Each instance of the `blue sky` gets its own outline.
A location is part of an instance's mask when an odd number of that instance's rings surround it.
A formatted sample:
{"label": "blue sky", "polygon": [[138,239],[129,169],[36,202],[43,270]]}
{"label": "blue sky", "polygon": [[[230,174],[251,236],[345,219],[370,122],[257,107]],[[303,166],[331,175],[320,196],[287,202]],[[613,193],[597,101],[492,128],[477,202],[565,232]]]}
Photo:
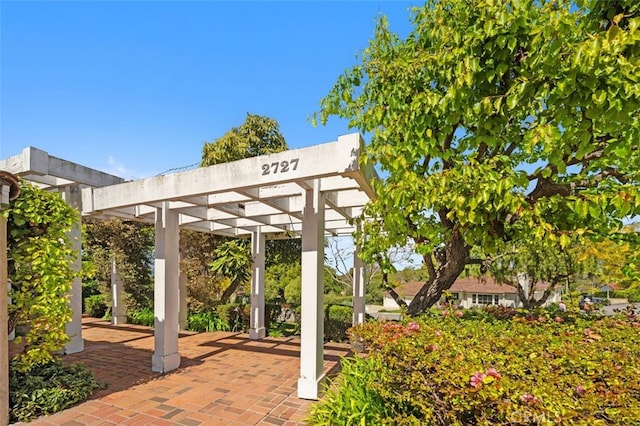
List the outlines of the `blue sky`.
{"label": "blue sky", "polygon": [[356,54],[368,46],[378,12],[387,15],[392,30],[404,35],[410,30],[409,9],[420,2],[392,1],[281,1],[277,2],[159,1],[64,1],[5,1],[0,2],[0,159],[17,154],[25,147],[34,146],[62,158],[131,179],[152,176],[169,169],[199,162],[203,142],[214,140],[244,121],[247,112],[276,118],[290,147],[295,148],[335,140],[338,135],[349,133],[346,122],[333,118],[326,127],[313,127],[308,119],[345,68],[357,63]]}

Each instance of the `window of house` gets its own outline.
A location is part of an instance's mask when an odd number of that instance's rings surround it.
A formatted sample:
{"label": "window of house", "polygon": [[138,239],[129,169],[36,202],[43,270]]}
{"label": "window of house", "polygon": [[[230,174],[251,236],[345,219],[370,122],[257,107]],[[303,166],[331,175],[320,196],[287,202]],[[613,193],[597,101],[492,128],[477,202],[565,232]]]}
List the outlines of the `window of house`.
{"label": "window of house", "polygon": [[499,303],[499,296],[497,295],[485,294],[472,294],[472,302],[473,304],[484,305],[498,305]]}

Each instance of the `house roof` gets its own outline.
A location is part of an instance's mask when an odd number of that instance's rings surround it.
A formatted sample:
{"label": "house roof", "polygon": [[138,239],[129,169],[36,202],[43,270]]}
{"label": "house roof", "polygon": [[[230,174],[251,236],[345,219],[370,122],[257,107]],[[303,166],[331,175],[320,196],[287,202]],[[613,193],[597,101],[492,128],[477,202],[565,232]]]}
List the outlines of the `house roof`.
{"label": "house roof", "polygon": [[450,290],[452,292],[465,292],[491,294],[517,294],[516,288],[507,284],[502,284],[498,282],[492,277],[471,277],[459,278],[453,285]]}
{"label": "house roof", "polygon": [[615,283],[608,283],[600,286],[599,289],[601,291],[614,290],[621,290],[622,288],[619,284]]}
{"label": "house roof", "polygon": [[[464,292],[480,294],[517,294],[516,288],[507,284],[502,284],[496,281],[494,277],[486,276],[484,277],[471,277],[459,278],[450,289],[451,292]],[[425,282],[417,281],[410,281],[394,289],[402,298],[410,297],[414,297],[423,286]],[[536,290],[545,290],[549,285],[549,283],[540,282],[536,284]]]}

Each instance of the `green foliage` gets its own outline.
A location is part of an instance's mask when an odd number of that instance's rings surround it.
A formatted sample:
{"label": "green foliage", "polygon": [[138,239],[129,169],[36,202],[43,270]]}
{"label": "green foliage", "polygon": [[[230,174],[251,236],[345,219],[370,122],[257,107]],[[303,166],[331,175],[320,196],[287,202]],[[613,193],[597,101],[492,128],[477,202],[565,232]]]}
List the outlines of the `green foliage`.
{"label": "green foliage", "polygon": [[324,295],[324,301],[325,305],[339,305],[350,306],[353,299],[353,295],[342,295],[333,293],[329,293]]}
{"label": "green foliage", "polygon": [[[366,368],[360,363],[361,389],[354,389],[359,383],[352,381],[346,386],[339,383],[314,412],[332,413],[329,421],[324,417],[316,417],[310,424],[359,424],[377,416],[373,424],[420,424],[443,425],[489,424],[496,425],[519,424],[595,424],[620,425],[635,424],[640,417],[640,377],[637,373],[640,366],[640,338],[638,317],[630,312],[613,317],[595,318],[573,315],[573,321],[564,321],[541,311],[539,315],[525,314],[496,321],[466,320],[455,315],[432,315],[421,317],[413,322],[393,323],[371,322],[351,330],[351,339],[355,347],[365,351],[356,356],[366,357],[372,368]],[[352,408],[344,403],[347,395],[357,395],[367,391],[371,396],[372,406],[384,406],[388,411],[376,410],[365,414],[359,401]]]}
{"label": "green foliage", "polygon": [[240,285],[248,282],[251,276],[251,255],[249,245],[249,240],[243,239],[227,240],[218,246],[214,251],[215,258],[210,264],[211,271],[230,280],[230,285],[225,290],[220,298],[220,303],[227,303],[232,295]]}
{"label": "green foliage", "polygon": [[189,330],[197,332],[229,331],[230,329],[229,324],[221,318],[214,312],[196,312],[188,316],[188,326]]}
{"label": "green foliage", "polygon": [[300,334],[300,324],[297,322],[272,322],[268,328],[267,335],[273,337],[285,337],[292,336]]}
{"label": "green foliage", "polygon": [[640,238],[640,224],[636,223],[624,227],[619,239],[603,239],[596,241],[583,241],[573,249],[578,260],[588,274],[600,284],[614,283],[624,288],[640,286],[640,260],[636,246],[638,242],[628,241],[626,237]]}
{"label": "green foliage", "polygon": [[193,312],[205,311],[216,305],[223,290],[228,287],[230,282],[228,278],[221,277],[212,271],[209,266],[213,258],[214,249],[226,238],[217,235],[185,229],[180,229],[180,273],[185,274],[187,281],[187,299],[189,310]]}
{"label": "green foliage", "polygon": [[85,308],[84,312],[88,315],[92,317],[99,318],[103,318],[108,310],[106,303],[102,294],[97,294],[88,297],[84,299],[84,304]]}
{"label": "green foliage", "polygon": [[225,323],[229,325],[232,331],[239,331],[237,332],[247,331],[250,324],[250,307],[245,305],[234,303],[219,305],[216,308],[219,316]]}
{"label": "green foliage", "polygon": [[640,288],[631,288],[621,292],[621,293],[627,298],[630,303],[636,303],[640,302]]}
{"label": "green foliage", "polygon": [[[431,0],[412,12],[413,31],[404,39],[389,31],[385,16],[380,17],[373,39],[361,56],[361,63],[345,71],[321,103],[320,120],[324,123],[331,114],[349,119],[350,126],[372,136],[362,161],[375,163],[388,178],[374,185],[378,198],[365,209],[368,216],[378,219],[367,223],[358,243],[367,262],[377,261],[391,247],[414,243],[430,271],[424,298],[415,298],[408,312],[416,314],[436,302],[469,262],[470,248],[481,246],[486,254],[493,254],[504,241],[534,240],[556,242],[566,248],[573,235],[608,235],[621,229],[623,219],[640,214],[640,149],[640,87],[639,83],[640,17],[635,0],[617,2],[556,0],[518,2],[485,0]],[[384,269],[391,270],[390,262],[381,262]]]}
{"label": "green foliage", "polygon": [[155,241],[153,226],[136,222],[128,222],[115,218],[107,220],[85,220],[83,224],[83,269],[88,274],[87,279],[96,281],[100,292],[109,305],[111,304],[111,287],[112,261],[116,261],[117,269],[125,290],[127,310],[132,311],[145,307],[153,306],[152,268],[152,257]]}
{"label": "green foliage", "polygon": [[9,372],[9,392],[10,422],[27,422],[37,417],[54,413],[63,410],[87,399],[97,389],[105,387],[96,381],[90,370],[82,364],[77,364],[65,366],[57,359],[53,359],[44,364],[36,365],[24,372],[14,359],[10,365]]}
{"label": "green foliage", "polygon": [[326,394],[323,398],[323,403],[312,405],[307,423],[311,425],[342,425],[346,426],[369,425],[378,425],[393,424],[384,421],[391,418],[393,410],[381,396],[368,385],[372,377],[371,371],[379,371],[382,367],[376,364],[380,361],[372,357],[354,357],[352,358],[342,358],[341,363],[341,371],[338,380],[329,387]]}
{"label": "green foliage", "polygon": [[280,152],[288,149],[284,137],[280,132],[279,125],[277,121],[268,117],[251,114],[247,114],[245,121],[242,125],[233,128],[214,142],[207,143],[203,146],[201,166],[208,166],[229,162],[256,156]]}
{"label": "green foliage", "polygon": [[337,305],[325,305],[324,320],[324,337],[325,341],[344,342],[347,338],[347,330],[353,325],[353,308],[349,306]]}
{"label": "green foliage", "polygon": [[146,307],[140,309],[133,312],[129,315],[129,322],[133,324],[142,325],[150,327],[155,327],[155,314],[153,308]]}
{"label": "green foliage", "polygon": [[60,195],[42,190],[31,184],[21,182],[20,196],[11,202],[10,207],[2,212],[7,218],[8,277],[11,283],[10,296],[13,302],[9,307],[9,327],[20,322],[29,323],[29,329],[25,336],[19,336],[15,343],[25,342],[23,351],[16,356],[16,368],[26,371],[38,364],[46,363],[52,359],[52,352],[61,349],[68,340],[66,325],[71,319],[71,311],[68,305],[71,287],[75,274],[71,266],[77,254],[73,249],[68,234],[79,219],[78,213],[63,200]]}

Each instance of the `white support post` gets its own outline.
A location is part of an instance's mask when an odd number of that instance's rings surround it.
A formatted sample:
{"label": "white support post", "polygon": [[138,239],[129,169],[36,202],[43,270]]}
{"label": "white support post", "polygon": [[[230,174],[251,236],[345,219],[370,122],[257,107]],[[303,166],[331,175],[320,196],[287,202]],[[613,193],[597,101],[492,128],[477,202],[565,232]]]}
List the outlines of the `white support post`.
{"label": "white support post", "polygon": [[155,276],[154,285],[155,335],[154,353],[152,357],[152,371],[163,373],[179,368],[181,358],[178,349],[179,267],[179,240],[178,213],[169,208],[169,202],[163,202],[161,208],[156,209],[155,232]]}
{"label": "white support post", "polygon": [[114,258],[112,262],[111,285],[112,289],[112,324],[116,325],[125,324],[127,323],[126,310],[124,300],[124,287],[120,276],[117,270],[117,264]]}
{"label": "white support post", "polygon": [[323,316],[324,258],[324,197],[320,190],[320,181],[315,179],[313,189],[305,190],[305,204],[302,222],[302,256],[301,333],[300,377],[298,381],[298,398],[317,400],[319,391],[324,380],[323,365],[324,320]]}
{"label": "white support post", "polygon": [[[6,333],[8,328],[8,290],[7,263],[7,225],[5,217],[0,214],[0,424],[4,425],[9,424],[9,378],[8,345],[8,338]],[[9,202],[9,198],[10,186],[4,184],[0,180],[0,208]]]}
{"label": "white support post", "polygon": [[356,244],[354,252],[353,267],[353,325],[364,324],[365,320],[365,268],[363,263],[359,256],[359,250]]}
{"label": "white support post", "polygon": [[179,274],[179,313],[178,317],[179,325],[179,330],[182,331],[187,330],[188,326],[188,311],[187,288],[187,276],[180,269]]}
{"label": "white support post", "polygon": [[251,294],[251,316],[250,339],[256,340],[264,338],[266,334],[265,321],[265,299],[264,295],[265,287],[265,236],[261,231],[261,227],[257,227],[257,230],[252,233],[252,271]]}
{"label": "white support post", "polygon": [[[70,296],[69,303],[72,310],[72,318],[71,322],[67,323],[66,332],[71,340],[65,345],[64,354],[71,354],[80,352],[84,350],[84,341],[82,337],[82,282],[79,273],[81,271],[82,263],[81,251],[82,247],[81,242],[81,221],[79,218],[72,228],[68,235],[74,250],[76,251],[76,256],[72,265],[73,269],[77,274],[73,281]],[[64,193],[64,199],[70,206],[81,212],[81,188],[77,185],[72,185],[65,188]]]}

